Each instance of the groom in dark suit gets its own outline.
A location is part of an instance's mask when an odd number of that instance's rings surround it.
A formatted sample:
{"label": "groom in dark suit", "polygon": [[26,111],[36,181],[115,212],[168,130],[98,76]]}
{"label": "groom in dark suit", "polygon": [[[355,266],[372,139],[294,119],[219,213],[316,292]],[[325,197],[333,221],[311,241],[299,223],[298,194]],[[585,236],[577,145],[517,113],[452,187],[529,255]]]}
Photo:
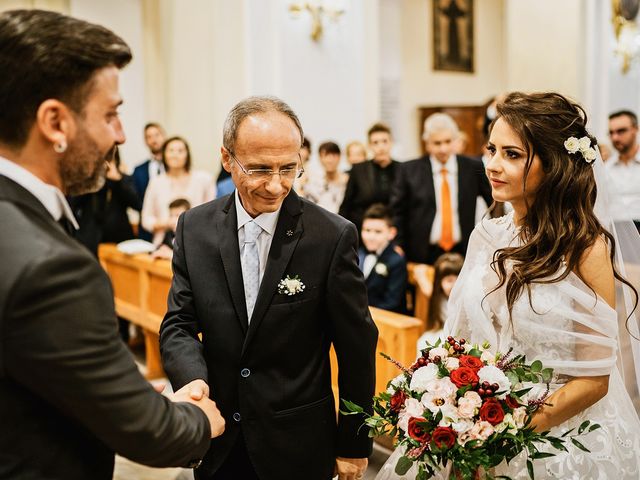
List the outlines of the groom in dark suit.
{"label": "groom in dark suit", "polygon": [[299,154],[303,136],[298,116],[283,102],[273,97],[251,97],[236,105],[225,120],[222,152],[223,167],[231,173],[237,192],[193,209],[180,216],[174,244],[173,268],[174,276],[160,338],[163,364],[175,388],[189,388],[195,397],[210,395],[217,403],[227,422],[226,434],[213,441],[201,467],[195,473],[198,479],[280,480],[286,478],[329,480],[336,470],[341,479],[361,478],[372,446],[365,429],[359,429],[364,419],[336,415],[330,377],[329,349],[333,343],[339,362],[339,396],[370,409],[374,385],[374,357],[378,332],[368,312],[366,289],[357,262],[357,232],[351,223],[297,196],[291,187],[301,168]]}
{"label": "groom in dark suit", "polygon": [[117,110],[122,101],[118,91],[119,70],[131,60],[130,49],[122,39],[103,27],[52,12],[36,10],[17,10],[0,13],[0,94],[0,226],[0,257],[2,264],[0,279],[0,479],[112,480],[115,451],[138,462],[161,467],[195,465],[207,451],[211,436],[220,435],[225,425],[213,401],[195,401],[185,390],[171,398],[197,404],[175,403],[157,393],[141,375],[118,333],[112,290],[107,275],[91,253],[69,235],[76,221],[64,195],[76,195],[98,190],[104,182],[106,160],[113,157],[115,146],[125,140]]}
{"label": "groom in dark suit", "polygon": [[396,241],[404,251],[408,262],[433,264],[442,253],[453,252],[465,255],[469,238],[475,224],[477,198],[482,197],[489,206],[493,203],[491,187],[485,174],[482,161],[461,155],[456,155],[455,150],[459,132],[457,124],[448,114],[436,113],[426,119],[423,136],[428,154],[423,157],[401,164],[396,176],[391,196],[391,207],[398,232]]}

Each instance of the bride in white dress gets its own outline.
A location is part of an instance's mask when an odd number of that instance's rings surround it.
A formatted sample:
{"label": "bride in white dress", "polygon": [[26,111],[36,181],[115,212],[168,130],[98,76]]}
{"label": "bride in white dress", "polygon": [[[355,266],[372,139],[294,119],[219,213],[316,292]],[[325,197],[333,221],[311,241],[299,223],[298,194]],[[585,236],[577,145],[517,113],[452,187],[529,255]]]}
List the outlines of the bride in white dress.
{"label": "bride in white dress", "polygon": [[[603,228],[604,185],[596,183],[594,172],[595,140],[585,130],[586,116],[580,106],[557,94],[530,94],[512,93],[498,107],[499,116],[493,125],[488,148],[491,157],[486,167],[496,201],[509,201],[515,209],[507,216],[478,223],[471,237],[463,270],[452,292],[445,332],[478,343],[488,340],[495,350],[505,352],[512,346],[515,353],[525,353],[529,362],[538,359],[556,371],[548,404],[537,411],[532,422],[537,430],[559,435],[587,420],[600,424],[601,428],[580,438],[591,454],[569,445],[567,453],[549,449],[556,456],[534,461],[535,479],[640,480],[640,422],[625,384],[633,395],[637,395],[637,378],[631,351],[638,348],[638,341],[628,335],[638,331],[638,318],[635,313],[625,322],[629,309],[617,308],[625,313],[620,327],[615,305],[617,288],[619,302],[628,306],[620,292],[632,290],[612,265],[612,236]],[[495,468],[494,475],[507,475],[514,479],[529,479],[523,455]],[[394,473],[395,464],[403,452],[397,449],[377,476],[378,480],[416,478],[416,468],[401,477]],[[624,382],[617,365],[631,367]],[[581,145],[571,141],[564,143],[571,137],[586,138]],[[625,339],[625,350],[618,349],[621,337]],[[449,472],[443,471],[436,478],[447,478]],[[598,155],[596,169],[603,167]]]}

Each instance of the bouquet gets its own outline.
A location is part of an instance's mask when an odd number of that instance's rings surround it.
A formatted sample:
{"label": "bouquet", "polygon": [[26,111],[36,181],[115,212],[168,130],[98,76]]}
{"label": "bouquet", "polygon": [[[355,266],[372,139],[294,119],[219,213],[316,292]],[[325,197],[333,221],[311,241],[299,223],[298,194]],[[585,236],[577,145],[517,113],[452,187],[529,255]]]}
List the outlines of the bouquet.
{"label": "bouquet", "polygon": [[342,399],[347,411],[342,414],[365,414],[370,436],[389,435],[397,438],[397,447],[403,449],[404,454],[397,462],[395,470],[398,475],[404,475],[415,463],[418,480],[426,479],[452,462],[452,478],[473,479],[479,471],[488,472],[503,461],[507,462],[526,450],[528,475],[533,479],[533,461],[555,455],[537,448],[541,444],[547,444],[558,450],[567,451],[565,444],[569,439],[575,447],[589,451],[576,437],[600,427],[585,420],[574,435],[572,429],[557,437],[546,432],[538,433],[530,426],[533,413],[544,404],[549,394],[549,383],[553,377],[553,370],[542,365],[538,360],[527,365],[524,355],[514,356],[511,349],[505,354],[490,352],[490,344],[474,345],[450,336],[444,341],[440,340],[421,351],[421,355],[409,369],[385,355],[381,354],[401,369],[403,373],[389,382],[387,391],[374,397],[373,415],[367,415],[360,406]]}

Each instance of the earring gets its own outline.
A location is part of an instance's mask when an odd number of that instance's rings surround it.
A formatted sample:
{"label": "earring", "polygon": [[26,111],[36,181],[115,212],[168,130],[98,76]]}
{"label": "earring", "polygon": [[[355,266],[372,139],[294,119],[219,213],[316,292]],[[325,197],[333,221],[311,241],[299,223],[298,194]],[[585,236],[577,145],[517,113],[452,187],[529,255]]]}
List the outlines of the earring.
{"label": "earring", "polygon": [[53,146],[53,148],[56,153],[60,153],[60,154],[65,152],[67,148],[67,144],[66,141],[62,140],[64,141],[56,142]]}

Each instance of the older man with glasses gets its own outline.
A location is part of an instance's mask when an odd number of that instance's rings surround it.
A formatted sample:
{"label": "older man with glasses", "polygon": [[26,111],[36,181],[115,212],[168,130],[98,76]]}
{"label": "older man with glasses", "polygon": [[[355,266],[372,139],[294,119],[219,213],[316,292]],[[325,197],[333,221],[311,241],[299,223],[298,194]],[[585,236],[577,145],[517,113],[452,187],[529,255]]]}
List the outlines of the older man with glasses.
{"label": "older man with glasses", "polygon": [[638,134],[638,122],[636,114],[628,110],[622,110],[612,113],[609,117],[609,133],[612,144],[616,151],[607,162],[606,165],[610,179],[611,204],[610,209],[615,221],[632,220],[640,232],[640,147],[637,140]]}
{"label": "older man with glasses", "polygon": [[364,418],[340,416],[336,423],[336,408],[332,394],[329,349],[333,343],[339,363],[339,396],[371,409],[374,384],[377,330],[368,312],[366,288],[357,263],[357,232],[351,223],[297,196],[291,185],[303,172],[300,156],[303,134],[299,119],[287,104],[273,97],[254,97],[242,101],[229,112],[223,131],[222,163],[235,183],[236,192],[186,212],[179,220],[174,245],[173,268],[174,276],[160,338],[163,363],[174,388],[189,388],[194,399],[208,396],[215,400],[227,422],[227,432],[213,443],[201,467],[194,472],[197,479],[280,480],[286,478],[327,480],[337,473],[341,480],[362,478],[372,446],[365,429],[360,429]]}

